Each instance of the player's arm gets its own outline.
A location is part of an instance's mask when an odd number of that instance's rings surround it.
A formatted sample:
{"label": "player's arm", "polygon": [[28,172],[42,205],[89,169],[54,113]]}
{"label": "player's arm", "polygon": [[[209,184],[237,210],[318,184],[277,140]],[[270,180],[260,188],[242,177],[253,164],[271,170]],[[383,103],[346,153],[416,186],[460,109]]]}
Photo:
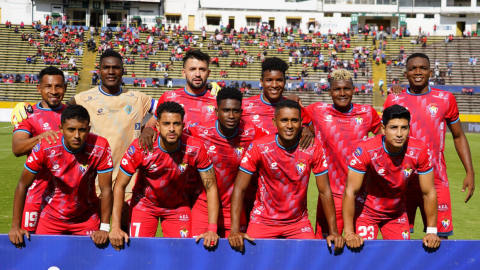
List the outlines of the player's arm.
{"label": "player's arm", "polygon": [[142,149],[146,154],[148,151],[153,152],[153,144],[156,138],[158,133],[155,127],[156,127],[156,123],[157,119],[153,115],[147,122],[138,139],[138,147]]}
{"label": "player's arm", "polygon": [[58,133],[52,130],[49,130],[37,136],[31,137],[30,132],[25,130],[25,131],[18,129],[14,133],[12,139],[12,150],[15,156],[18,157],[29,154],[34,147],[44,139],[50,144],[53,142],[56,143],[56,140],[59,139]]}
{"label": "player's arm", "polygon": [[465,204],[472,197],[474,192],[475,186],[475,174],[473,166],[469,144],[467,139],[463,131],[460,120],[454,123],[447,123],[447,124],[451,131],[453,136],[454,143],[457,153],[461,160],[466,172],[466,177],[463,182],[462,192],[465,192],[466,188],[468,188],[468,193],[465,199]]}
{"label": "player's arm", "polygon": [[112,171],[102,173],[98,173],[98,180],[99,186],[101,193],[101,222],[100,229],[92,233],[91,236],[92,239],[96,245],[102,245],[106,243],[109,237],[110,225],[110,219],[112,211],[113,196],[112,191]]}
{"label": "player's arm", "polygon": [[355,171],[349,169],[348,174],[346,185],[343,197],[342,208],[342,215],[344,220],[345,232],[345,237],[347,246],[351,248],[357,248],[363,245],[364,241],[362,237],[355,233],[354,223],[355,205],[355,198],[357,193],[360,189],[363,183],[364,173]]}
{"label": "player's arm", "polygon": [[434,174],[432,170],[425,174],[418,173],[420,186],[421,190],[423,194],[424,203],[424,207],[427,220],[427,233],[423,239],[424,245],[431,248],[438,248],[440,245],[440,239],[437,235],[437,216],[438,210],[437,197],[437,193],[434,184]]}
{"label": "player's arm", "polygon": [[21,249],[24,243],[23,235],[26,235],[29,240],[29,233],[21,228],[22,217],[26,196],[28,189],[34,181],[37,174],[25,168],[23,171],[18,184],[15,190],[13,210],[12,227],[9,233],[9,239],[16,247]]}
{"label": "player's arm", "polygon": [[206,192],[207,198],[208,222],[208,231],[198,236],[196,239],[197,242],[203,238],[205,247],[212,247],[217,245],[219,237],[217,233],[217,224],[219,209],[219,198],[218,189],[216,181],[215,172],[212,164],[208,169],[202,170],[199,169],[199,173],[204,187]]}
{"label": "player's arm", "polygon": [[129,183],[133,175],[127,174],[121,169],[118,173],[114,188],[114,193],[113,197],[114,201],[113,203],[112,224],[112,229],[109,235],[109,238],[113,248],[118,251],[122,248],[123,244],[124,238],[126,243],[130,240],[128,234],[121,230],[121,218],[123,206],[124,204],[125,190]]}
{"label": "player's arm", "polygon": [[328,171],[324,171],[326,172],[322,174],[315,174],[316,182],[319,193],[319,195],[327,221],[329,228],[329,236],[326,238],[328,246],[331,247],[331,243],[333,242],[335,247],[334,251],[337,251],[343,248],[345,244],[345,239],[339,234],[336,221],[336,215],[335,206],[334,202],[333,197],[329,183]]}
{"label": "player's arm", "polygon": [[251,180],[252,174],[246,172],[241,169],[238,172],[235,182],[231,200],[231,232],[228,238],[230,245],[235,249],[239,251],[244,251],[244,238],[250,241],[254,241],[254,239],[249,237],[246,233],[240,232],[240,219],[243,206],[243,201],[245,192],[249,185]]}

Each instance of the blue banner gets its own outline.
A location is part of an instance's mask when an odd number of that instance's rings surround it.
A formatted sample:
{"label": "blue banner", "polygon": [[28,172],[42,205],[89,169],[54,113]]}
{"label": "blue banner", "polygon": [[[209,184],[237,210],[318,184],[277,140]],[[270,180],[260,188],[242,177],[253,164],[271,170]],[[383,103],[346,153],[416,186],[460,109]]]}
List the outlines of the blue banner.
{"label": "blue banner", "polygon": [[98,248],[89,237],[73,236],[48,236],[32,235],[24,248],[18,249],[11,244],[7,235],[0,235],[0,269],[50,269],[88,269],[131,269],[135,270],[146,269],[308,269],[454,269],[480,269],[480,241],[463,241],[447,240],[442,242],[439,250],[426,250],[420,240],[400,241],[370,240],[365,242],[363,247],[357,250],[345,249],[337,254],[327,247],[325,240],[256,240],[254,244],[246,242],[246,249],[243,254],[232,250],[227,239],[221,239],[216,249],[206,250],[201,243],[196,244],[193,239],[152,238],[133,238],[125,249],[116,252],[111,246]]}

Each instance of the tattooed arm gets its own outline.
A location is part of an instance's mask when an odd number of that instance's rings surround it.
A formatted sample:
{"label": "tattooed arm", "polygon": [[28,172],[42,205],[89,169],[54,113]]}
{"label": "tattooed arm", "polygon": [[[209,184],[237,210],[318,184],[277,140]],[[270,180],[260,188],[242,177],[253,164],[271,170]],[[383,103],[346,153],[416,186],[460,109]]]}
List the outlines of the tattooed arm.
{"label": "tattooed arm", "polygon": [[200,176],[206,192],[207,196],[208,222],[209,226],[209,230],[205,233],[197,237],[196,241],[199,241],[199,239],[204,238],[204,247],[210,247],[215,246],[218,242],[219,237],[216,232],[216,226],[218,218],[219,208],[219,199],[218,188],[216,183],[215,172],[212,166],[211,168],[205,171],[200,171]]}

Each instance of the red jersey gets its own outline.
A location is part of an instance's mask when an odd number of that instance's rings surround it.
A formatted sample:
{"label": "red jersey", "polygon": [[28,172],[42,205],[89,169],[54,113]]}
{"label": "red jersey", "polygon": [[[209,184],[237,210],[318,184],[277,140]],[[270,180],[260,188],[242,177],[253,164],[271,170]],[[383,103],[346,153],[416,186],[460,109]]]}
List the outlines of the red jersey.
{"label": "red jersey", "polygon": [[[192,94],[187,92],[186,88],[182,88],[171,91],[166,91],[160,98],[158,103],[159,105],[167,101],[173,101],[178,103],[184,107],[185,111],[184,123],[188,126],[193,123],[206,122],[211,120],[216,119],[215,109],[216,107],[216,96],[212,94],[210,90],[205,90],[205,92],[201,94],[197,95]],[[159,119],[158,118],[155,110],[155,118]]]}
{"label": "red jersey", "polygon": [[374,108],[369,105],[352,104],[351,110],[345,113],[336,110],[333,105],[321,102],[317,102],[308,106],[306,111],[309,113],[314,125],[316,138],[321,141],[325,150],[326,158],[328,165],[328,170],[331,190],[333,194],[340,195],[344,193],[348,173],[347,162],[347,157],[353,152],[360,141],[367,139],[369,132],[376,133],[380,128],[381,120]]}
{"label": "red jersey", "polygon": [[277,140],[277,134],[273,135],[267,135],[253,141],[247,150],[242,160],[240,170],[251,175],[258,170],[260,177],[254,207],[251,214],[251,222],[269,225],[287,225],[293,222],[304,221],[308,221],[307,202],[307,194],[310,172],[312,169],[316,177],[328,172],[327,164],[321,142],[315,139],[314,145],[309,147],[303,152],[299,150],[298,143],[294,146],[288,149],[280,146]]}
{"label": "red jersey", "polygon": [[[447,174],[446,165],[444,154],[445,145],[446,123],[453,124],[459,121],[459,113],[456,100],[453,94],[447,91],[431,88],[429,88],[429,92],[422,94],[412,94],[409,90],[396,96],[394,95],[389,95],[384,105],[384,109],[392,105],[397,104],[405,107],[410,110],[411,114],[410,129],[410,136],[418,139],[424,142],[430,150],[432,154],[432,163],[434,167],[435,183],[435,188],[447,187],[449,186]],[[414,183],[417,184],[416,180]]]}
{"label": "red jersey", "polygon": [[[275,108],[276,104],[266,102],[263,98],[263,94],[255,96],[243,100],[242,105],[243,112],[242,115],[242,119],[246,122],[248,122],[265,129],[273,134],[277,132],[277,128],[273,124],[272,118],[274,117],[275,113]],[[307,126],[311,124],[311,118],[303,107],[302,109],[303,124]],[[287,99],[285,96],[283,99]]]}
{"label": "red jersey", "polygon": [[349,157],[349,163],[348,168],[354,172],[365,174],[363,185],[356,198],[357,209],[363,209],[361,213],[368,216],[381,217],[386,217],[395,216],[405,211],[405,192],[409,181],[415,178],[415,173],[420,174],[426,174],[433,171],[430,152],[424,143],[410,136],[401,151],[397,153],[390,153],[386,150],[384,141],[385,135],[378,135],[363,142],[360,142],[355,150]]}
{"label": "red jersey", "polygon": [[132,176],[138,168],[139,172],[133,190],[132,199],[138,201],[141,206],[145,206],[152,205],[161,208],[166,211],[171,211],[188,201],[185,191],[188,175],[196,172],[209,170],[212,166],[211,160],[202,142],[199,140],[189,136],[182,136],[179,146],[176,150],[169,152],[163,149],[160,144],[161,137],[159,135],[153,146],[154,148],[153,152],[146,154],[140,149],[136,149],[138,139],[134,140],[121,160],[120,170],[128,176]]}
{"label": "red jersey", "polygon": [[[33,114],[28,114],[28,118],[20,123],[15,125],[14,128],[13,133],[20,132],[28,133],[31,138],[37,136],[49,130],[57,131],[61,121],[60,120],[61,114],[66,107],[67,106],[63,104],[56,108],[50,109],[43,108],[40,102],[32,106],[33,110]],[[40,204],[42,201],[42,195],[47,187],[50,176],[49,170],[45,169],[40,169],[36,176],[35,181],[29,189],[26,198],[26,203],[35,203]]]}
{"label": "red jersey", "polygon": [[48,214],[52,217],[63,220],[67,220],[79,217],[85,215],[93,215],[97,214],[99,207],[99,201],[95,191],[95,180],[98,173],[105,173],[113,171],[113,166],[110,147],[106,139],[97,135],[89,134],[82,148],[74,152],[67,149],[64,143],[63,135],[59,134],[60,139],[56,143],[48,144],[45,140],[38,144],[34,147],[25,164],[25,168],[31,172],[37,174],[43,169],[48,170],[52,176],[46,197],[45,205],[40,216],[43,217]]}
{"label": "red jersey", "polygon": [[[218,120],[197,124],[191,124],[185,132],[193,137],[202,139],[206,149],[213,161],[221,203],[223,207],[230,207],[231,195],[233,191],[234,185],[243,155],[245,151],[254,139],[269,134],[266,130],[257,127],[250,123],[240,122],[236,132],[233,136],[227,137],[220,133],[218,129]],[[206,204],[207,199],[205,190],[203,190],[198,199]]]}

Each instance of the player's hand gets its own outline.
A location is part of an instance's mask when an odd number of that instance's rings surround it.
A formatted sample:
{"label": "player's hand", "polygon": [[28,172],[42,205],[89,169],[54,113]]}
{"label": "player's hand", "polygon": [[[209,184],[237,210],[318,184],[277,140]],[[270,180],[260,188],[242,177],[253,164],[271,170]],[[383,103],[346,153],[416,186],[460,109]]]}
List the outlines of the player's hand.
{"label": "player's hand", "polygon": [[31,105],[29,103],[23,102],[19,102],[14,108],[11,114],[11,121],[12,125],[15,125],[20,123],[28,118],[28,113],[33,113],[33,109]]}
{"label": "player's hand", "polygon": [[314,134],[310,131],[308,127],[303,127],[300,140],[299,145],[300,150],[306,150],[309,146],[313,146],[314,142]]}
{"label": "player's hand", "polygon": [[363,245],[364,243],[364,239],[360,236],[359,235],[352,232],[353,233],[346,233],[345,238],[347,246],[351,248],[357,248]]}
{"label": "player's hand", "polygon": [[298,103],[299,103],[299,104],[302,108],[304,107],[302,101],[300,97],[293,93],[291,93],[287,98],[287,99],[292,100]]}
{"label": "player's hand", "polygon": [[475,188],[475,184],[474,175],[468,174],[467,174],[466,178],[465,178],[463,183],[462,192],[465,192],[468,187],[468,193],[465,199],[465,202],[466,204],[473,195]]}
{"label": "player's hand", "polygon": [[395,95],[397,95],[403,92],[403,87],[402,87],[399,85],[393,85],[391,89],[392,93]]}
{"label": "player's hand", "polygon": [[198,236],[197,237],[195,241],[197,242],[197,244],[200,239],[204,239],[204,243],[203,243],[206,248],[213,247],[217,245],[219,238],[218,234],[212,231],[208,231],[204,233]]}
{"label": "player's hand", "polygon": [[23,236],[26,235],[27,239],[30,239],[30,235],[28,231],[25,230],[20,227],[12,227],[12,228],[9,233],[9,238],[13,245],[18,248],[21,249],[24,243],[24,241]]}
{"label": "player's hand", "polygon": [[56,140],[59,139],[58,133],[52,130],[47,130],[47,131],[38,135],[37,137],[39,141],[40,144],[43,138],[44,139],[50,144],[52,144],[52,142],[56,143]]}
{"label": "player's hand", "polygon": [[334,251],[338,251],[342,249],[344,247],[345,243],[346,242],[344,237],[337,233],[333,233],[335,234],[330,234],[326,239],[328,245],[331,249],[331,245],[333,241],[335,247],[334,250]]}
{"label": "player's hand", "polygon": [[157,133],[154,129],[150,127],[146,127],[142,132],[139,137],[138,140],[138,147],[142,149],[145,153],[150,152],[148,151],[153,152],[153,144],[156,138],[157,134]]}
{"label": "player's hand", "polygon": [[438,248],[440,245],[441,241],[439,237],[435,234],[431,233],[427,234],[426,234],[423,239],[423,243],[426,247],[433,248]]}
{"label": "player's hand", "polygon": [[212,96],[216,96],[221,89],[221,88],[216,82],[212,82],[211,85],[212,86],[211,90],[211,94]]}
{"label": "player's hand", "polygon": [[228,240],[232,248],[233,248],[236,250],[241,252],[244,251],[244,239],[251,241],[255,241],[255,239],[251,238],[248,234],[240,232],[236,233],[232,233],[228,236]]}
{"label": "player's hand", "polygon": [[96,245],[102,245],[106,243],[109,237],[109,232],[102,230],[97,230],[91,234],[91,238]]}
{"label": "player's hand", "polygon": [[126,244],[129,240],[129,238],[128,234],[123,231],[119,228],[112,228],[112,229],[109,235],[109,239],[113,248],[118,251],[121,249],[124,243],[123,241],[125,238],[125,242]]}

